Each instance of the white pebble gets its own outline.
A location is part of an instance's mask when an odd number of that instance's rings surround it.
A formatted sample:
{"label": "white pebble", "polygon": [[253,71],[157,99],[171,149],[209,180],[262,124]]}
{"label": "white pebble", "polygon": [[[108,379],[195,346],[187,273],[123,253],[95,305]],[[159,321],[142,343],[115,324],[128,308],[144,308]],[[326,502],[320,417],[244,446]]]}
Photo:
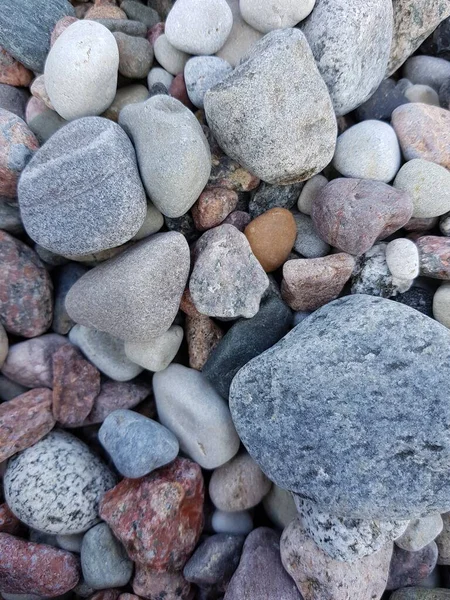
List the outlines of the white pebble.
{"label": "white pebble", "polygon": [[169,90],[174,77],[164,69],[160,67],[155,67],[150,70],[147,79],[148,88],[151,89],[152,86],[157,83],[161,83]]}
{"label": "white pebble", "polygon": [[316,0],[276,0],[271,1],[265,0],[240,0],[240,8],[243,19],[250,25],[257,30],[263,33],[267,33],[273,30],[293,27],[298,23],[303,20],[312,12]]}
{"label": "white pebble", "polygon": [[307,215],[311,215],[311,211],[313,202],[317,195],[327,184],[328,180],[324,175],[319,174],[314,176],[306,182],[300,194],[297,205],[299,211]]}
{"label": "white pebble", "polygon": [[417,247],[411,240],[404,238],[398,238],[388,243],[386,250],[386,261],[389,269],[393,277],[403,280],[408,280],[416,278],[419,274],[419,255]]}
{"label": "white pebble", "polygon": [[168,40],[166,34],[161,34],[154,43],[154,50],[155,58],[164,69],[172,75],[176,75],[183,72],[185,66],[190,57],[190,56],[174,47]]}
{"label": "white pebble", "polygon": [[419,551],[433,541],[441,532],[443,528],[443,521],[440,514],[436,514],[425,517],[411,520],[406,530],[400,537],[395,540],[395,544],[402,549],[413,552]]}
{"label": "white pebble", "polygon": [[405,90],[404,94],[407,99],[411,102],[417,102],[427,104],[434,106],[440,106],[439,97],[438,93],[434,89],[427,85],[416,84],[410,86]]}
{"label": "white pebble", "polygon": [[244,56],[246,56],[250,49],[264,34],[254,29],[243,20],[240,11],[239,4],[239,0],[226,0],[232,12],[233,20],[233,25],[230,33],[223,47],[215,54],[219,57],[227,61],[231,66],[236,67]]}
{"label": "white pebble", "polygon": [[436,291],[433,298],[433,315],[436,320],[446,327],[450,328],[450,283],[443,283]]}
{"label": "white pebble", "polygon": [[253,530],[253,520],[251,515],[248,511],[228,512],[219,510],[215,510],[212,517],[212,528],[217,533],[241,534],[245,535],[249,533]]}
{"label": "white pebble", "polygon": [[125,353],[129,360],[150,371],[157,372],[166,369],[175,357],[181,345],[183,338],[183,328],[178,325],[172,325],[169,330],[157,338],[152,339],[146,342],[125,342]]}

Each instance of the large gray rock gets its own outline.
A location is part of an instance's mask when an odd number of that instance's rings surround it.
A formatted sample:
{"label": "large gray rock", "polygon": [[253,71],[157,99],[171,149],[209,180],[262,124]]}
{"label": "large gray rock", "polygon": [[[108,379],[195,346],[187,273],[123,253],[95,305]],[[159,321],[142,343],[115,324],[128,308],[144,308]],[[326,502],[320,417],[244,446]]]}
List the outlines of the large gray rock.
{"label": "large gray rock", "polygon": [[229,156],[264,181],[276,184],[286,184],[306,180],[322,170],[332,160],[337,134],[335,116],[326,86],[318,71],[312,53],[304,36],[297,28],[273,31],[254,45],[247,58],[227,78],[207,92],[204,98],[204,105],[208,123],[219,144]]}
{"label": "large gray rock", "polygon": [[450,483],[446,476],[450,461],[449,405],[446,384],[450,375],[450,334],[447,329],[418,312],[399,303],[363,295],[355,295],[334,301],[309,316],[276,345],[243,367],[233,380],[230,392],[230,406],[238,434],[250,453],[269,478],[277,484],[317,503],[319,509],[336,515],[365,519],[406,519],[450,509]]}
{"label": "large gray rock", "polygon": [[301,27],[310,45],[320,71],[328,87],[337,116],[346,114],[367,100],[375,91],[385,76],[393,30],[392,0],[317,0],[313,12]]}

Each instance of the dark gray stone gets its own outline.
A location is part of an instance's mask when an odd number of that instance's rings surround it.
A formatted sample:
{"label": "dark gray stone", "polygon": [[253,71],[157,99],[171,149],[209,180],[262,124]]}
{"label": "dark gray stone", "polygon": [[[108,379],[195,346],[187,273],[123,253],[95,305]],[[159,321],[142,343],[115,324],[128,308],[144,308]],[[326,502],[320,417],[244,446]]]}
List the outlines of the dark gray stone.
{"label": "dark gray stone", "polygon": [[70,289],[77,280],[89,270],[86,267],[78,263],[71,262],[53,271],[54,295],[54,310],[52,326],[53,331],[62,335],[66,335],[75,323],[69,316],[65,307],[65,299]]}
{"label": "dark gray stone", "polygon": [[382,81],[380,85],[367,101],[360,105],[355,112],[356,116],[359,121],[376,119],[381,120],[390,121],[392,113],[398,106],[408,103],[409,101],[398,87],[393,79],[388,78]]}
{"label": "dark gray stone", "polygon": [[152,28],[156,24],[161,21],[161,19],[157,11],[150,7],[148,7],[135,0],[125,0],[120,4],[121,8],[126,14],[129,19],[143,23],[148,29]]}
{"label": "dark gray stone", "polygon": [[4,200],[0,198],[0,229],[6,231],[15,236],[21,234],[24,230],[18,206],[8,203],[6,198]]}
{"label": "dark gray stone", "polygon": [[450,60],[450,17],[441,22],[440,24],[421,46],[420,50],[423,54],[430,55]]}
{"label": "dark gray stone", "polygon": [[29,121],[28,125],[31,130],[36,136],[38,140],[41,144],[45,143],[55,132],[68,122],[60,116],[56,111],[47,108],[47,109],[37,115]]}
{"label": "dark gray stone", "polygon": [[433,312],[432,308],[433,304],[434,291],[431,289],[419,287],[412,287],[411,289],[401,294],[396,295],[393,299],[394,300],[410,307],[420,312],[429,317],[433,318]]}
{"label": "dark gray stone", "polygon": [[161,15],[162,19],[166,19],[167,16],[173,6],[175,0],[147,0],[147,4],[155,10]]}
{"label": "dark gray stone", "polygon": [[[156,82],[150,87],[149,92],[149,97],[151,97],[157,95],[168,95],[168,91],[166,87],[163,83],[159,82]],[[177,219],[169,219],[171,220],[175,220],[176,222]],[[179,217],[181,218],[177,218],[180,219],[183,217]]]}
{"label": "dark gray stone", "polygon": [[0,401],[8,401],[28,391],[28,388],[17,383],[0,374]]}
{"label": "dark gray stone", "polygon": [[0,84],[0,108],[7,110],[15,114],[22,119],[25,120],[25,111],[27,102],[30,96],[26,89],[4,84]]}
{"label": "dark gray stone", "polygon": [[297,203],[299,196],[304,184],[300,183],[289,185],[273,185],[263,182],[258,188],[251,193],[251,197],[248,208],[251,218],[253,219],[270,209],[277,207],[288,209],[292,208]]}
{"label": "dark gray stone", "polygon": [[130,35],[141,37],[145,37],[147,32],[147,28],[144,23],[138,21],[122,19],[95,19],[95,21],[103,25],[112,32],[121,32],[125,34]]}
{"label": "dark gray stone", "polygon": [[409,307],[384,299],[362,295],[340,298],[314,312],[272,348],[243,367],[233,380],[230,391],[230,408],[239,436],[250,453],[268,477],[275,483],[317,503],[319,509],[336,515],[364,519],[407,519],[434,512],[444,512],[450,509],[450,482],[447,476],[450,460],[450,406],[448,400],[448,380],[450,376],[450,333],[448,329]]}
{"label": "dark gray stone", "polygon": [[196,228],[192,217],[190,213],[186,213],[186,214],[180,217],[172,218],[164,216],[164,220],[167,228],[171,231],[175,231],[183,234],[189,244],[195,241],[200,237],[201,233]]}
{"label": "dark gray stone", "polygon": [[438,557],[438,548],[436,543],[433,541],[419,551],[412,552],[404,550],[394,545],[394,549],[390,565],[389,575],[386,590],[395,590],[399,588],[410,586],[420,585],[422,581],[428,577],[434,569],[437,563]]}
{"label": "dark gray stone", "polygon": [[45,60],[50,48],[50,36],[57,21],[65,15],[75,16],[75,12],[70,3],[66,0],[2,0],[0,4],[0,45],[8,51],[11,55],[28,68],[38,73],[43,73]]}

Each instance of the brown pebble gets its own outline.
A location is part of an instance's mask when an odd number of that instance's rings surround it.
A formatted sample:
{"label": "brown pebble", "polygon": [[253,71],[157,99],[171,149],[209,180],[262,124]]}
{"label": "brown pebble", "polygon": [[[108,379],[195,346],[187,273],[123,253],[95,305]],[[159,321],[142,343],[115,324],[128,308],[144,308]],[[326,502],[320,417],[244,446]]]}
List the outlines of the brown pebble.
{"label": "brown pebble", "polygon": [[286,209],[277,207],[267,211],[249,223],[244,232],[250,244],[252,251],[266,272],[270,272],[275,270],[281,266],[287,259],[294,245],[297,234],[296,223],[294,217],[290,211]]}
{"label": "brown pebble", "polygon": [[142,565],[136,564],[136,570],[132,585],[134,592],[147,599],[156,600],[160,599],[169,600],[189,600],[194,597],[194,591],[191,587],[191,584],[185,580],[181,572],[165,573],[167,572],[156,572],[149,569]]}
{"label": "brown pebble", "polygon": [[202,369],[212,351],[223,337],[223,333],[219,326],[210,318],[199,313],[198,315],[186,317],[185,329],[189,355],[189,364],[191,368],[198,370]]}
{"label": "brown pebble", "polygon": [[192,297],[188,288],[186,288],[183,293],[181,298],[180,305],[180,310],[184,312],[187,315],[193,316],[197,316],[201,314],[196,308],[193,302]]}
{"label": "brown pebble", "polygon": [[179,73],[173,79],[169,89],[169,95],[177,99],[188,108],[194,112],[197,108],[192,104],[187,93],[187,91],[183,73]]}
{"label": "brown pebble", "polygon": [[127,19],[127,15],[123,10],[116,6],[109,4],[101,2],[101,3],[96,0],[93,7],[89,9],[85,15],[84,19],[115,19],[120,20]]}
{"label": "brown pebble", "polygon": [[33,73],[9,54],[4,48],[0,47],[0,83],[20,87],[28,87],[33,77]]}
{"label": "brown pebble", "polygon": [[14,535],[18,535],[25,528],[21,521],[13,514],[6,503],[0,504],[0,532],[6,533]]}
{"label": "brown pebble", "polygon": [[236,207],[238,203],[238,195],[235,191],[223,188],[208,188],[207,186],[191,209],[196,229],[200,231],[205,231],[221,224],[224,220]]}
{"label": "brown pebble", "polygon": [[51,34],[51,38],[50,43],[52,47],[56,41],[61,34],[72,24],[78,20],[76,17],[70,16],[65,16],[57,21]]}
{"label": "brown pebble", "polygon": [[450,280],[450,238],[438,236],[422,236],[415,241],[419,251],[419,261],[420,275],[443,280]]}
{"label": "brown pebble", "polygon": [[44,75],[40,75],[35,78],[30,88],[31,94],[35,97],[39,99],[45,104],[47,108],[54,110],[54,107],[51,102],[45,87],[45,80]]}

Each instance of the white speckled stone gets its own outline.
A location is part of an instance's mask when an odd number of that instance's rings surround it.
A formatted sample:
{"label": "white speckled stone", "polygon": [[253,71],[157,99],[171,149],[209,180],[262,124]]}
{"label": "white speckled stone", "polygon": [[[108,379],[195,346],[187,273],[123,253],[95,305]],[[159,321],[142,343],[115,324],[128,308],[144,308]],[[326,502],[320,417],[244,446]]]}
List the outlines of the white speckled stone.
{"label": "white speckled stone", "polygon": [[292,493],[273,484],[271,489],[268,494],[264,497],[263,502],[264,509],[271,520],[278,528],[283,529],[295,518],[297,517],[297,511]]}
{"label": "white speckled stone", "polygon": [[184,77],[187,91],[189,98],[194,105],[199,108],[203,108],[203,101],[205,93],[212,87],[222,81],[232,70],[231,65],[226,61],[215,56],[198,56],[190,59],[186,64],[184,70]]}
{"label": "white speckled stone", "polygon": [[181,51],[174,47],[168,40],[166,35],[162,33],[156,40],[154,44],[154,49],[155,57],[159,64],[168,72],[173,75],[183,72],[183,70],[190,57],[187,53]]}
{"label": "white speckled stone", "polygon": [[157,83],[161,83],[169,90],[171,84],[174,78],[173,76],[164,69],[160,67],[155,67],[150,70],[147,79],[148,87],[150,90],[152,86]]}
{"label": "white speckled stone", "polygon": [[99,521],[98,512],[98,504],[104,493],[115,485],[116,477],[86,445],[73,435],[60,431],[54,431],[37,443],[9,460],[4,478],[5,498],[8,505],[14,514],[28,526],[48,534],[76,534],[87,530]]}
{"label": "white speckled stone", "polygon": [[172,325],[167,332],[158,337],[145,342],[125,342],[125,353],[129,360],[139,365],[145,369],[156,372],[166,369],[175,357],[181,345],[183,338],[183,328],[178,325]]}
{"label": "white speckled stone", "polygon": [[395,544],[406,551],[415,552],[419,551],[433,541],[441,532],[443,528],[443,520],[440,514],[434,514],[423,518],[415,519],[410,521],[407,528],[403,534],[395,540]]}
{"label": "white speckled stone", "polygon": [[212,519],[212,528],[217,533],[241,534],[245,535],[249,533],[253,530],[253,520],[251,514],[247,511],[226,512],[217,509],[213,514]]}
{"label": "white speckled stone", "polygon": [[410,86],[405,90],[404,94],[407,99],[411,102],[416,102],[428,104],[434,106],[440,106],[439,97],[438,93],[431,87],[427,85],[415,84]]}
{"label": "white speckled stone", "polygon": [[450,328],[450,282],[445,282],[437,289],[434,295],[433,300],[433,315],[436,320],[446,327]]}
{"label": "white speckled stone", "polygon": [[219,57],[225,60],[234,67],[238,65],[242,58],[247,54],[250,49],[264,34],[256,30],[245,22],[241,14],[239,4],[239,0],[226,0],[232,12],[233,19],[233,23],[231,31],[223,47],[215,54]]}
{"label": "white speckled stone", "polygon": [[313,202],[316,197],[322,188],[327,185],[328,179],[324,176],[320,174],[317,174],[307,181],[305,183],[300,194],[297,205],[299,211],[307,215],[311,215],[311,211]]}
{"label": "white speckled stone", "polygon": [[147,207],[147,211],[146,216],[142,225],[139,230],[132,239],[135,240],[139,240],[158,232],[164,224],[164,218],[161,212],[150,202],[148,202]]}
{"label": "white speckled stone", "polygon": [[71,120],[86,116],[100,115],[110,106],[114,99],[116,92],[119,61],[119,53],[116,41],[112,33],[104,26],[94,21],[86,20],[79,20],[71,25],[59,36],[48,55],[45,66],[45,84],[48,95],[56,111],[66,120]]}
{"label": "white speckled stone", "polygon": [[398,238],[388,243],[386,250],[386,261],[391,274],[398,279],[413,279],[419,276],[419,253],[416,244],[410,240],[405,238]]}
{"label": "white speckled stone", "polygon": [[280,29],[293,27],[308,16],[312,12],[316,0],[278,0],[274,1],[260,0],[240,0],[240,8],[243,19],[250,25],[257,30],[263,33],[267,33],[275,29]]}

